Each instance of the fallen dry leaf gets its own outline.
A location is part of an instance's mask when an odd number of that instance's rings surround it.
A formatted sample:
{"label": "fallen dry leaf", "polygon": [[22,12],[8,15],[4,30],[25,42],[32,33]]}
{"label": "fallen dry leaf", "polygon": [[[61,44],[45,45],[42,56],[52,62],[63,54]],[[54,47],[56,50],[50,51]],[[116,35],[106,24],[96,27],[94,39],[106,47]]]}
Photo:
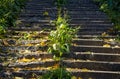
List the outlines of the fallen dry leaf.
{"label": "fallen dry leaf", "polygon": [[42,46],[45,46],[46,45],[45,41],[43,41],[39,44]]}
{"label": "fallen dry leaf", "polygon": [[104,44],[103,47],[112,47],[108,44]]}
{"label": "fallen dry leaf", "polygon": [[30,62],[31,60],[30,59],[22,58],[23,59],[19,59],[18,62]]}
{"label": "fallen dry leaf", "polygon": [[82,68],[84,69],[81,69],[81,71],[86,72],[90,71],[86,68]]}
{"label": "fallen dry leaf", "polygon": [[104,36],[108,36],[109,35],[105,32],[103,33],[102,34],[103,38]]}

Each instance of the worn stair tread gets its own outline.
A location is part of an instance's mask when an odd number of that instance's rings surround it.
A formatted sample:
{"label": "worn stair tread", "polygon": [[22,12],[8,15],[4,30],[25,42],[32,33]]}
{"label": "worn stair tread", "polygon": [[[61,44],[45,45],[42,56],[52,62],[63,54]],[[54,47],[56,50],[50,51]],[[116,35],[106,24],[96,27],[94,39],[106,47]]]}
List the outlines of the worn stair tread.
{"label": "worn stair tread", "polygon": [[[95,71],[94,70],[88,70],[88,71],[86,70],[86,71],[82,70],[82,69],[72,69],[72,68],[67,68],[67,69],[71,74],[75,76],[80,77],[84,75],[86,75],[86,77],[88,77],[89,78],[90,77],[91,78],[91,77],[94,77],[94,79],[101,79],[102,78],[102,79],[106,79],[107,78],[108,79],[109,78],[109,79],[112,79],[116,77],[116,79],[119,79],[120,78],[120,72],[115,72],[115,71],[113,72],[113,71],[97,71],[95,70]],[[35,74],[38,74],[41,75],[43,74],[46,73],[46,70],[38,70],[37,72],[36,70],[31,70],[30,72],[29,70],[23,70],[23,71],[22,70],[18,72],[13,72],[13,74],[18,76],[24,76],[25,77],[25,76],[30,76],[30,74],[35,73]],[[79,75],[82,74],[82,75]],[[27,73],[25,74],[25,73]],[[85,77],[85,76],[84,76]]]}
{"label": "worn stair tread", "polygon": [[89,52],[73,52],[73,55],[70,57],[73,57],[75,59],[90,60],[101,61],[105,61],[116,62],[120,62],[120,54],[110,53],[101,53],[91,52],[87,51]]}
{"label": "worn stair tread", "polygon": [[86,68],[91,70],[94,69],[92,70],[97,70],[110,71],[120,71],[119,65],[120,67],[120,62],[114,62],[100,61],[93,61],[89,60],[89,61],[80,60],[76,59],[78,60],[71,59],[73,60],[69,59],[67,60],[63,60],[63,63],[65,67],[67,67],[71,68],[69,67],[74,68]]}
{"label": "worn stair tread", "polygon": [[[19,61],[21,62],[16,61],[15,63],[10,63],[8,67],[10,68],[15,67],[23,68],[28,67],[33,67],[31,68],[40,67],[50,67],[55,65],[56,63],[57,65],[57,61],[52,60],[54,59],[49,59],[45,60],[47,59],[41,60],[41,58],[38,59],[35,59],[34,62],[31,58],[31,60],[27,62],[28,61],[23,62],[25,61]],[[27,60],[27,59],[26,58],[26,60]],[[40,59],[40,60],[39,61],[39,59]]]}
{"label": "worn stair tread", "polygon": [[[11,30],[11,31],[42,31],[42,30],[45,30],[48,31],[48,30],[55,30],[56,28],[55,26],[52,26],[52,25],[38,25],[38,26],[34,26],[34,25],[33,26],[32,25],[28,27],[22,26],[22,27],[8,28],[9,29],[9,31]],[[109,27],[103,27],[103,28],[101,27],[99,28],[99,27],[98,28],[97,27],[92,27],[90,28],[90,27],[84,27],[84,26],[83,27],[80,27],[80,29],[79,32],[94,31],[95,32],[95,31],[101,31],[104,32],[107,31],[110,32],[110,28]],[[75,27],[71,26],[73,28],[77,27],[76,25]],[[31,28],[31,27],[33,27]],[[112,32],[111,33],[112,33]]]}
{"label": "worn stair tread", "polygon": [[[82,68],[80,69],[84,68],[92,70],[96,70],[111,71],[118,71],[119,73],[120,70],[119,65],[120,67],[120,63],[118,62],[109,62],[103,61],[105,62],[101,61],[91,61],[77,60],[73,60],[67,59],[69,60],[63,60],[63,62],[61,63],[63,63],[65,67],[70,68]],[[49,60],[47,61],[43,61],[45,62],[40,61],[36,62],[32,62],[26,63],[28,62],[22,63],[15,63],[11,65],[8,66],[10,67],[17,67],[21,68],[30,67],[34,68],[35,67],[50,67],[55,65],[56,63],[57,65],[57,61]],[[94,68],[93,66],[94,64]]]}
{"label": "worn stair tread", "polygon": [[[104,45],[107,45],[105,44],[112,46],[110,47],[117,46],[116,49],[118,47],[119,49],[120,43],[116,41],[113,39],[105,39],[107,40],[106,42],[103,38],[103,40],[99,39],[84,39],[74,38],[73,41],[73,45],[75,46],[82,45],[86,46],[84,45],[93,46],[99,46],[100,48],[100,46],[104,47]],[[25,37],[20,35],[19,36],[17,35],[12,36],[13,38],[13,39],[3,39],[5,40],[0,39],[1,44],[5,42],[9,44],[10,43],[11,45],[11,42],[14,43],[15,46],[18,45],[16,46],[20,45],[25,46],[23,45],[27,44],[25,45],[30,44],[36,45],[34,44],[40,44],[41,42],[45,42],[44,43],[49,41],[48,37],[47,36],[47,35],[46,36],[47,37],[43,39],[36,39],[39,38],[39,35],[42,35],[42,33],[37,33],[36,37],[33,33],[33,36],[35,36],[31,38],[36,38],[35,40],[31,39],[25,40],[26,39],[20,40],[15,39],[14,38]],[[45,34],[48,34],[44,32],[43,34],[43,36],[45,36],[44,34]],[[30,32],[25,32],[28,33]]]}
{"label": "worn stair tread", "polygon": [[73,52],[77,55],[80,55],[78,54],[83,55],[88,55],[86,54],[91,55],[102,55],[105,56],[103,55],[107,56],[111,55],[112,56],[120,56],[120,54],[108,53],[101,53],[91,52],[87,51],[89,52]]}
{"label": "worn stair tread", "polygon": [[71,49],[72,51],[81,52],[87,52],[87,51],[99,53],[104,53],[102,52],[111,53],[118,53],[119,55],[120,51],[119,53],[120,49],[120,47],[110,47],[112,46],[109,47],[105,46],[107,47],[99,46],[93,46],[81,45],[77,45],[79,46],[75,46],[73,47],[72,45]]}
{"label": "worn stair tread", "polygon": [[[103,71],[91,70],[85,70],[85,71],[81,69],[75,68],[77,69],[72,68],[74,69],[70,68],[68,68],[66,69],[72,73],[75,72],[80,72],[78,73],[83,72],[89,73],[87,72],[91,73],[89,72],[94,73],[98,74],[96,73],[101,74],[99,73],[104,74],[106,74],[104,73],[109,74],[113,74],[120,75],[120,72],[114,71]],[[29,71],[29,69],[28,72],[38,72],[39,73],[40,72],[41,74],[42,70],[33,70]],[[24,71],[28,71],[26,70],[21,71],[19,71],[24,73]],[[43,72],[45,71],[44,69]],[[16,71],[16,73],[17,73],[17,72]],[[18,73],[19,73],[20,72],[18,72]]]}
{"label": "worn stair tread", "polygon": [[113,39],[117,37],[118,36],[113,35],[115,36],[111,35],[105,35],[107,36],[98,35],[93,35],[87,34],[89,35],[77,35],[78,38],[87,39],[108,39],[112,38],[110,39],[114,38]]}
{"label": "worn stair tread", "polygon": [[80,39],[76,38],[78,39],[73,40],[73,44],[74,43],[77,45],[86,45],[91,46],[89,45],[94,46],[94,45],[97,46],[103,46],[108,45],[112,47],[114,46],[118,46],[119,48],[120,44],[119,42],[118,42],[114,39]]}
{"label": "worn stair tread", "polygon": [[[75,18],[71,18],[70,21],[69,21],[70,23],[79,23],[80,22],[80,23],[97,23],[98,24],[98,23],[101,23],[101,24],[103,23],[103,24],[111,24],[111,25],[114,25],[110,21],[107,20],[106,21],[102,21],[102,20],[99,21],[99,20],[98,21],[91,21],[92,19],[95,19],[95,20],[98,19],[98,17],[97,18],[94,18],[94,17],[90,17],[94,15],[88,16],[85,15],[87,17],[84,17],[84,18],[77,18],[76,20]],[[33,22],[40,22],[41,21],[41,22],[49,22],[50,20],[53,20],[53,19],[41,19],[42,16],[45,17],[43,14],[38,17],[36,14],[25,14],[26,16],[28,16],[28,17],[20,17],[20,18],[18,18],[18,21],[23,21],[23,22],[32,22],[33,21]],[[29,17],[29,15],[34,17]],[[49,17],[52,18],[52,17]],[[88,19],[91,19],[91,20]],[[35,15],[35,16],[34,15]],[[49,15],[48,16],[49,16]],[[82,15],[81,15],[82,16]],[[40,17],[41,16],[41,17]],[[86,21],[85,21],[86,20]]]}
{"label": "worn stair tread", "polygon": [[106,48],[110,49],[109,48],[113,49],[117,48],[115,49],[119,49],[120,47],[109,47],[97,46],[91,46],[83,45],[79,45],[75,47],[87,47],[100,48]]}

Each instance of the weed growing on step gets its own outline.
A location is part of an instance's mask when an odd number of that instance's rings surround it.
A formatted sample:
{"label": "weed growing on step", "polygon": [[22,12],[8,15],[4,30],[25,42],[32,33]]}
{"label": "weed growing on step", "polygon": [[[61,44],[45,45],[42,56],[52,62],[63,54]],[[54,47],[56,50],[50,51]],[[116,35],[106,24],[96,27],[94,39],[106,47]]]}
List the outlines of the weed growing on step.
{"label": "weed growing on step", "polygon": [[59,67],[55,69],[51,69],[53,70],[47,72],[46,74],[41,77],[37,78],[40,79],[71,79],[72,76],[71,75],[65,68],[61,68]]}
{"label": "weed growing on step", "polygon": [[68,22],[68,20],[67,16],[64,12],[62,8],[64,4],[66,4],[66,2],[65,2],[66,0],[57,0],[58,13],[58,17],[57,17],[56,21],[53,22],[56,27],[56,30],[51,31],[49,36],[48,37],[49,42],[48,45],[48,53],[49,53],[53,54],[53,58],[58,61],[58,66],[54,68],[53,68],[49,71],[44,74],[44,75],[39,77],[38,79],[71,79],[72,77],[70,73],[70,72],[67,71],[66,68],[63,67],[62,62],[63,61],[62,58],[64,54],[69,54],[70,52],[70,48],[72,44],[72,40],[75,36],[79,28],[71,28]]}
{"label": "weed growing on step", "polygon": [[117,37],[115,39],[116,42],[120,42],[120,35],[117,35]]}
{"label": "weed growing on step", "polygon": [[61,57],[64,55],[62,54],[66,54],[70,53],[70,47],[72,42],[73,36],[74,38],[77,32],[78,28],[77,29],[71,28],[69,26],[67,19],[65,17],[63,18],[60,16],[59,16],[56,21],[55,24],[57,29],[53,31],[50,32],[49,39],[50,40],[49,45],[48,52],[53,54],[55,58],[57,57]]}
{"label": "weed growing on step", "polygon": [[[49,40],[48,53],[52,53],[54,55],[53,58],[58,61],[59,65],[54,69],[52,69],[42,76],[43,77],[37,78],[40,79],[71,79],[72,77],[70,73],[70,72],[67,71],[66,68],[64,68],[61,62],[62,62],[62,57],[64,54],[68,54],[70,53],[70,49],[72,42],[72,40],[75,36],[79,28],[71,28],[69,24],[68,23],[68,19],[66,15],[64,14],[66,16],[62,17],[61,14],[62,13],[59,13],[58,15],[58,19],[57,17],[56,21],[54,21],[54,25],[56,26],[56,30],[51,31],[49,36]],[[58,11],[60,12],[61,12],[62,11]]]}

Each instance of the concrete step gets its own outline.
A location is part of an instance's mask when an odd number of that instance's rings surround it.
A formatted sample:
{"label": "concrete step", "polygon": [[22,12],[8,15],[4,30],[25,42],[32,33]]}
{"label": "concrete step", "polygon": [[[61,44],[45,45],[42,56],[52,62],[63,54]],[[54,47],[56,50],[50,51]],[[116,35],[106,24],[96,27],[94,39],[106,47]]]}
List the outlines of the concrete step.
{"label": "concrete step", "polygon": [[[120,47],[111,47],[113,46],[109,47],[97,46],[93,46],[81,45],[77,45],[75,46],[71,46],[71,51],[76,52],[89,52],[87,51],[92,52],[101,53],[105,52],[108,53],[112,53],[119,54],[120,53],[119,50],[120,52]],[[30,46],[26,45],[27,46],[22,45],[24,46],[0,46],[1,50],[3,50],[8,51],[6,50],[11,51],[12,51],[16,50],[17,52],[21,50],[35,51],[42,50],[40,51],[44,50],[47,50],[48,47],[46,46],[38,46],[40,45],[36,46],[34,46],[28,45]]]}
{"label": "concrete step", "polygon": [[[72,75],[78,77],[86,79],[92,78],[95,79],[115,79],[113,78],[118,79],[120,78],[120,73],[119,72],[107,71],[97,71],[91,70],[85,71],[81,69],[75,69],[67,68],[67,70],[71,72]],[[13,75],[17,76],[21,76],[25,78],[30,78],[30,77],[33,73],[36,74],[41,75],[45,73],[47,71],[43,70],[38,70],[40,71],[33,70],[29,71],[27,70],[23,70],[22,72],[22,70],[18,72],[13,72]]]}
{"label": "concrete step", "polygon": [[[57,10],[50,9],[48,10],[42,10],[34,12],[30,11],[26,11],[28,10],[22,12],[21,16],[20,14],[21,17],[26,16],[31,17],[35,16],[33,17],[37,16],[39,17],[45,14],[44,13],[44,12],[48,12],[48,16],[52,15],[54,13],[53,17],[57,16]],[[109,18],[107,16],[103,14],[99,14],[100,15],[98,16],[99,15],[95,13],[91,13],[90,15],[90,13],[88,14],[85,12],[80,12],[82,13],[76,12],[77,13],[70,12],[67,14],[71,17],[74,17],[75,15],[79,15],[79,17],[81,17],[86,18],[84,17],[93,18],[91,17],[96,18],[98,18],[96,17],[101,18]]]}
{"label": "concrete step", "polygon": [[[55,26],[51,25],[42,25],[44,24],[40,25],[42,24],[36,24],[38,23],[32,24],[33,23],[29,24],[26,24],[22,25],[24,24],[19,24],[19,27],[9,28],[7,29],[10,31],[22,31],[20,32],[25,31],[40,31],[44,30],[49,32],[49,30],[54,30],[57,28]],[[98,28],[93,26],[89,27],[88,26],[84,27],[86,26],[81,26],[79,30],[79,32],[88,32],[89,31],[96,32],[100,31],[101,32],[110,32],[110,29],[112,28],[108,27],[98,27]],[[71,26],[73,28],[78,27],[80,26],[73,26],[75,25]],[[29,25],[29,26],[28,27],[28,25]],[[112,31],[111,30],[111,32],[112,32]]]}
{"label": "concrete step", "polygon": [[119,72],[105,71],[96,71],[92,70],[88,71],[90,70],[86,71],[85,71],[81,69],[68,69],[72,74],[78,77],[80,77],[84,79],[90,79],[88,78],[99,79],[115,79],[113,78],[118,79],[120,78]]}
{"label": "concrete step", "polygon": [[11,64],[10,63],[8,67],[11,68],[16,68],[14,67],[19,68],[24,68],[29,67],[29,68],[42,67],[51,67],[58,63],[59,62],[52,60],[54,59],[48,59],[50,60],[46,59],[49,61],[45,61],[45,59],[43,60],[37,60],[36,58],[36,61],[28,62],[19,62]]}
{"label": "concrete step", "polygon": [[120,63],[118,62],[109,62],[101,61],[103,62],[97,61],[88,61],[76,60],[72,59],[74,60],[63,60],[63,65],[68,68],[76,68],[80,69],[84,68],[92,70],[96,70],[109,71],[118,71],[119,73],[120,69],[119,66],[120,68]]}
{"label": "concrete step", "polygon": [[[55,8],[57,11],[57,7],[51,4],[36,4],[34,5],[26,5],[25,9],[32,9],[36,10],[34,9],[38,10],[42,9],[45,8],[43,9],[50,8]],[[87,7],[83,6],[77,7],[79,6],[73,6],[75,7],[67,6],[69,7],[65,7],[62,9],[69,10],[77,10],[90,11],[100,11],[98,8],[94,7]]]}
{"label": "concrete step", "polygon": [[99,53],[104,53],[102,52],[111,53],[119,54],[120,52],[119,53],[120,49],[119,47],[110,47],[96,46],[91,46],[83,45],[79,45],[77,46],[71,47],[71,50],[77,52],[87,52],[87,51]]}
{"label": "concrete step", "polygon": [[[83,20],[85,20],[85,19],[81,19],[80,21],[77,22],[70,22],[70,25],[75,25],[75,26],[84,26],[84,27],[96,27],[97,28],[97,27],[111,27],[112,28],[113,24],[110,23],[103,23],[103,24],[102,23],[89,23],[87,24],[87,23],[83,22]],[[46,20],[42,20],[40,19],[38,20],[38,18],[29,18],[29,20],[26,19],[25,21],[23,18],[22,20],[18,20],[19,23],[18,24],[20,24],[20,26],[23,26],[23,24],[26,24],[30,26],[32,26],[30,24],[41,24],[42,25],[47,23],[47,25],[50,25],[50,23],[52,21],[53,18],[50,18],[50,20],[47,20],[47,17]],[[86,20],[91,21],[89,19],[86,19]],[[93,19],[93,21],[97,19]],[[48,18],[49,19],[49,18]],[[16,23],[17,23],[17,22]]]}
{"label": "concrete step", "polygon": [[[63,55],[63,59],[74,59],[78,60],[76,59],[83,61],[81,60],[85,61],[83,60],[90,61],[101,61],[102,63],[102,61],[106,62],[104,61],[109,62],[120,62],[120,54],[118,54],[110,53],[112,54],[108,53],[101,53],[91,52],[87,51],[89,52],[72,52],[69,54],[67,54]],[[48,52],[39,52],[35,51],[37,52],[32,52],[21,54],[22,55],[18,57],[21,59],[24,57],[28,59],[33,59],[31,58],[39,59],[40,58],[42,60],[48,58],[48,59],[52,59],[53,57],[53,55],[51,54],[46,53]],[[0,54],[1,57],[5,55],[1,54]]]}
{"label": "concrete step", "polygon": [[[102,13],[98,11],[86,11],[88,10],[80,12],[82,11],[80,10],[70,9],[72,10],[68,11],[69,16],[70,15],[74,14],[72,15],[76,14],[83,15],[85,14],[88,15],[95,15],[93,16],[97,15],[95,16],[100,15],[105,17],[107,15],[104,13]],[[47,13],[51,13],[48,11],[54,11],[58,12],[56,11],[58,10],[54,7],[50,8],[45,7],[47,8],[43,8],[39,10],[33,10],[35,9],[31,10],[30,9],[28,10],[26,9],[21,12],[24,13],[32,13],[30,14],[35,13],[37,13],[35,14],[40,13],[46,11],[47,11],[49,12]],[[71,11],[74,10],[76,11]]]}
{"label": "concrete step", "polygon": [[78,38],[85,39],[115,39],[117,37],[115,36],[110,35],[108,36],[109,35],[104,36],[98,35],[93,35],[87,34],[89,35],[77,35]]}
{"label": "concrete step", "polygon": [[78,45],[88,45],[89,47],[89,45],[102,46],[105,44],[108,44],[102,40],[96,39],[76,39],[72,42]]}
{"label": "concrete step", "polygon": [[108,53],[101,53],[91,52],[87,51],[89,52],[72,52],[74,53],[70,56],[73,58],[77,60],[77,59],[91,61],[91,60],[94,61],[102,61],[100,62],[104,61],[115,62],[120,62],[120,54],[118,54],[112,53],[114,54],[110,53],[112,54]]}
{"label": "concrete step", "polygon": [[91,31],[93,32],[87,31],[83,31],[85,32],[78,32],[77,35],[86,35],[90,34],[91,35],[101,35],[105,32],[103,31]]}
{"label": "concrete step", "polygon": [[[63,66],[67,67],[68,68],[76,68],[80,69],[85,68],[91,70],[95,70],[110,71],[118,71],[119,73],[120,69],[119,66],[120,68],[120,63],[118,62],[113,62],[99,61],[90,61],[80,60],[76,59],[78,60],[73,59],[69,59],[67,60],[63,60],[62,62]],[[9,68],[17,67],[15,68],[19,67],[20,68],[32,67],[30,68],[41,67],[49,67],[53,66],[58,63],[60,62],[54,61],[53,59],[49,60],[51,59],[47,59],[45,62],[45,58],[42,62],[42,60],[38,61],[36,58],[36,61],[28,62],[18,62],[13,64],[9,64]]]}
{"label": "concrete step", "polygon": [[[31,5],[30,6],[29,5],[25,7],[24,9],[27,9],[27,10],[41,10],[41,9],[47,9],[48,8],[54,9],[55,8],[57,10],[56,6],[52,6],[52,4],[50,5],[45,4],[45,5],[44,4],[39,6]],[[93,7],[85,7],[86,6],[76,7],[76,6],[73,8],[73,7],[67,7],[65,10],[69,10],[69,11],[78,11],[79,10],[79,11],[100,11],[100,10]],[[43,5],[44,5],[44,6]]]}

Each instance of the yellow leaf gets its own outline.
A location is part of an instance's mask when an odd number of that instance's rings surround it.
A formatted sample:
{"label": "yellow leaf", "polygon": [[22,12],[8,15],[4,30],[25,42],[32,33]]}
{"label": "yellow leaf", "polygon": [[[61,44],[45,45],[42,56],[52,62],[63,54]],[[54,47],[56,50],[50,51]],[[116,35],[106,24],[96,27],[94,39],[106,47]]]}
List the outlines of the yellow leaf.
{"label": "yellow leaf", "polygon": [[103,33],[102,34],[103,38],[104,36],[108,36],[109,35],[105,32]]}
{"label": "yellow leaf", "polygon": [[104,42],[109,42],[109,39],[104,39]]}
{"label": "yellow leaf", "polygon": [[24,58],[22,59],[20,59],[19,62],[30,62],[32,60]]}
{"label": "yellow leaf", "polygon": [[3,40],[3,44],[6,46],[9,46],[9,43],[5,40]]}
{"label": "yellow leaf", "polygon": [[48,16],[49,14],[46,10],[43,14],[44,16]]}
{"label": "yellow leaf", "polygon": [[78,79],[82,79],[80,76]]}
{"label": "yellow leaf", "polygon": [[74,75],[71,79],[77,79]]}
{"label": "yellow leaf", "polygon": [[15,70],[16,72],[22,70],[19,68],[14,68],[14,72]]}
{"label": "yellow leaf", "polygon": [[45,46],[45,44],[46,46],[45,41],[43,41],[39,44],[42,46]]}
{"label": "yellow leaf", "polygon": [[115,40],[113,39],[109,39],[110,42],[113,42]]}
{"label": "yellow leaf", "polygon": [[61,65],[57,64],[56,64],[52,67],[55,68],[57,68]]}
{"label": "yellow leaf", "polygon": [[32,46],[32,44],[26,44],[26,46]]}
{"label": "yellow leaf", "polygon": [[82,68],[84,69],[81,69],[81,71],[86,72],[90,71],[86,68]]}
{"label": "yellow leaf", "polygon": [[104,44],[106,45],[103,45],[103,47],[112,47],[108,44]]}
{"label": "yellow leaf", "polygon": [[116,45],[115,48],[116,48],[120,47]]}
{"label": "yellow leaf", "polygon": [[30,59],[33,61],[36,59],[34,58]]}
{"label": "yellow leaf", "polygon": [[91,79],[93,78],[89,78],[87,79]]}
{"label": "yellow leaf", "polygon": [[24,79],[21,77],[15,77],[15,79]]}

